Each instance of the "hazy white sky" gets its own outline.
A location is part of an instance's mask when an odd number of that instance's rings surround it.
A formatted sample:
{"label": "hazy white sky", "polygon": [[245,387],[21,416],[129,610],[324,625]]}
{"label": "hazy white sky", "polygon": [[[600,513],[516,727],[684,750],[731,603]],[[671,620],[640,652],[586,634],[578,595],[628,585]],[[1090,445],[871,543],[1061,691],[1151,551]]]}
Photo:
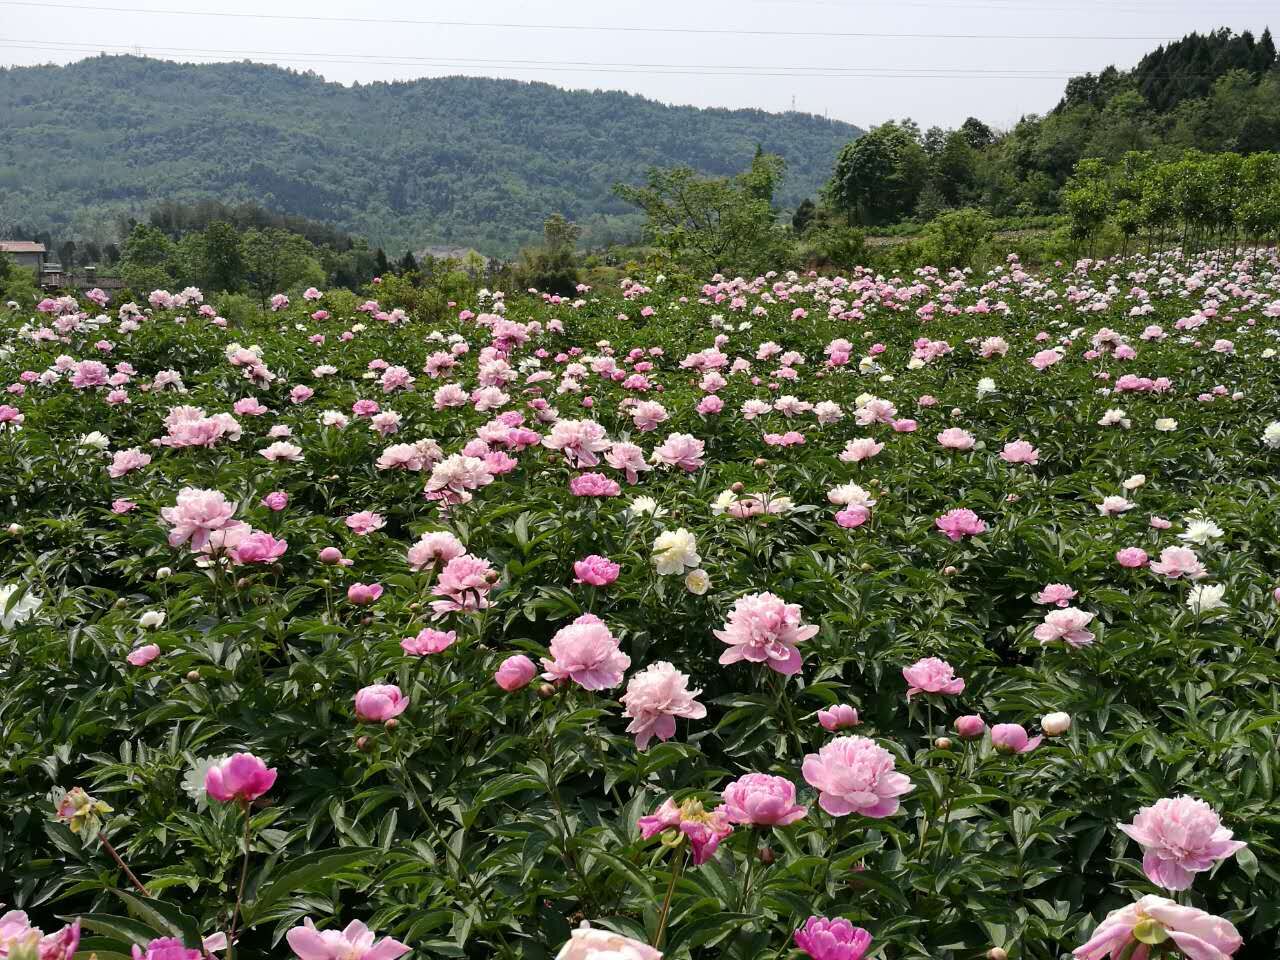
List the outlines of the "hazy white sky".
{"label": "hazy white sky", "polygon": [[539,80],[570,87],[624,89],[671,103],[780,110],[795,108],[865,125],[910,115],[923,125],[956,125],[970,114],[1004,127],[1026,112],[1044,112],[1057,101],[1066,77],[1112,64],[1128,66],[1160,41],[1222,26],[1261,31],[1276,4],[1265,0],[679,0],[611,2],[607,0],[514,0],[341,2],[330,0],[0,0],[0,64],[64,63],[98,52],[129,52],[192,61],[254,59],[317,72],[341,83],[462,73]]}

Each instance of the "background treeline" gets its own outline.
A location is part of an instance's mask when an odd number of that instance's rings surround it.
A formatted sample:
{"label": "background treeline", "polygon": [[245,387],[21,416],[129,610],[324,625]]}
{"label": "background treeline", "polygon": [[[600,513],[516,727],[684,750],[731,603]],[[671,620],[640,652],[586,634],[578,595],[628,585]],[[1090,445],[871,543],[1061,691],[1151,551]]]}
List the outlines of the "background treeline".
{"label": "background treeline", "polygon": [[1045,116],[1029,115],[1001,134],[974,117],[952,130],[933,127],[923,131],[911,120],[882,124],[844,147],[837,158],[831,180],[817,203],[854,224],[877,227],[910,219],[926,222],[948,209],[977,207],[996,217],[1032,217],[1061,211],[1063,187],[1080,159],[1093,158],[1116,162],[1132,151],[1149,151],[1166,158],[1190,151],[1250,153],[1280,149],[1280,68],[1270,31],[1235,34],[1226,29],[1203,35],[1194,34],[1151,52],[1133,70],[1108,69],[1069,80],[1061,102]]}
{"label": "background treeline", "polygon": [[808,114],[678,107],[619,92],[560,89],[549,84],[462,77],[345,86],[308,74],[256,63],[182,64],[129,56],[98,56],[69,65],[0,69],[0,221],[33,223],[77,239],[110,239],[120,215],[139,217],[163,200],[251,202],[272,210],[332,223],[391,250],[420,249],[432,245],[475,247],[487,255],[513,256],[521,245],[539,240],[543,219],[557,212],[582,225],[583,242],[596,247],[637,237],[642,218],[611,192],[615,180],[640,181],[648,167],[685,164],[712,176],[737,171],[758,144],[788,159],[787,180],[779,186],[779,201],[790,206],[817,190],[829,175],[831,159],[859,128]]}

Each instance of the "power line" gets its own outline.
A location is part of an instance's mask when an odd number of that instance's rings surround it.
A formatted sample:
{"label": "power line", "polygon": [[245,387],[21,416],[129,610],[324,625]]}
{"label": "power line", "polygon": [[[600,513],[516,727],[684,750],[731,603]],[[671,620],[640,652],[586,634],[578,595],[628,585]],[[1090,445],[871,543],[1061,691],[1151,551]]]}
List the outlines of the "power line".
{"label": "power line", "polygon": [[1170,41],[1178,38],[1162,35],[1086,35],[864,32],[856,31],[793,31],[770,29],[754,29],[530,23],[403,18],[382,18],[281,14],[199,10],[157,9],[95,4],[51,3],[40,0],[0,0],[0,6],[34,7],[47,10],[69,10],[175,16],[313,22],[367,24],[386,26],[397,25],[556,31],[751,36],[822,39],[936,39],[1083,41]]}
{"label": "power line", "polygon": [[957,67],[892,67],[789,66],[779,67],[725,64],[699,64],[603,62],[506,58],[496,59],[434,58],[391,55],[373,55],[321,52],[185,47],[88,42],[48,41],[20,38],[0,38],[0,45],[33,50],[117,50],[131,52],[143,49],[178,55],[292,58],[296,61],[324,63],[371,63],[383,65],[419,65],[449,67],[484,67],[522,69],[559,69],[580,68],[594,72],[610,72],[621,69],[627,72],[668,71],[749,76],[820,76],[827,77],[892,74],[897,75],[928,75],[936,73],[1004,77],[1015,75],[1019,77],[1059,79],[1077,74],[1037,68],[1006,68],[996,69]]}

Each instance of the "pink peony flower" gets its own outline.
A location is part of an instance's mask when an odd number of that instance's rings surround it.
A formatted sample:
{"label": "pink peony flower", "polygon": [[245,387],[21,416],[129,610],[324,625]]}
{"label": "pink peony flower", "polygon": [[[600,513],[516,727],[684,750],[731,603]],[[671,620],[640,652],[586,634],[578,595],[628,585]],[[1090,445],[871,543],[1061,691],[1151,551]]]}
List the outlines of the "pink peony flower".
{"label": "pink peony flower", "polygon": [[[70,960],[76,954],[81,934],[80,920],[76,920],[55,934],[44,935],[41,929],[31,926],[28,916],[24,911],[14,910],[0,915],[0,957],[30,956],[39,960]],[[21,948],[34,948],[32,953],[23,953]]]}
{"label": "pink peony flower", "polygon": [[254,531],[240,540],[228,553],[233,562],[240,564],[262,564],[269,563],[279,558],[287,551],[288,541],[279,540],[264,532]]}
{"label": "pink peony flower", "polygon": [[1072,599],[1077,596],[1077,591],[1068,585],[1064,584],[1048,584],[1032,597],[1035,603],[1046,605],[1055,605],[1061,608],[1067,607]]}
{"label": "pink peony flower", "polygon": [[1149,558],[1146,551],[1137,547],[1127,547],[1116,552],[1115,559],[1121,567],[1132,569],[1140,568],[1147,565]]}
{"label": "pink peony flower", "polygon": [[928,657],[920,660],[902,670],[902,675],[909,685],[907,692],[908,701],[914,695],[921,692],[953,695],[961,693],[965,687],[964,679],[955,676],[953,667],[945,661],[935,657]]}
{"label": "pink peony flower", "polygon": [[971,510],[966,508],[951,510],[936,519],[936,527],[953,541],[959,541],[962,537],[981,534],[987,530],[987,524]]}
{"label": "pink peony flower", "polygon": [[248,753],[239,753],[225,759],[208,769],[205,780],[205,789],[209,795],[220,802],[229,802],[233,800],[246,804],[256,800],[270,790],[276,780],[277,772],[274,768],[269,768],[257,757]]}
{"label": "pink peony flower", "polygon": [[136,944],[131,947],[131,954],[132,960],[201,960],[202,954],[200,949],[186,947],[181,940],[174,938],[157,938],[151,940],[144,948]]}
{"label": "pink peony flower", "polygon": [[653,451],[652,457],[653,463],[676,467],[686,472],[694,472],[705,463],[703,456],[705,445],[703,441],[688,434],[671,433],[664,442]]}
{"label": "pink peony flower", "polygon": [[844,918],[830,919],[823,917],[811,916],[802,928],[797,929],[793,935],[796,946],[814,960],[860,960],[867,953],[873,937],[865,929],[854,926]]}
{"label": "pink peony flower", "polygon": [[1235,927],[1227,920],[1156,895],[1148,895],[1129,906],[1111,912],[1095,930],[1092,937],[1072,953],[1075,960],[1146,960],[1150,955],[1150,944],[1172,942],[1173,947],[1190,960],[1228,960],[1244,943]]}
{"label": "pink peony flower", "polygon": [[448,613],[486,609],[491,605],[488,596],[499,575],[487,561],[468,554],[463,554],[448,561],[442,570],[438,580],[431,593],[441,599],[432,601],[431,607],[438,617]]}
{"label": "pink peony flower", "polygon": [[121,515],[128,513],[136,509],[138,505],[133,501],[123,498],[119,498],[112,501],[111,509],[114,514]]}
{"label": "pink peony flower", "polygon": [[788,778],[760,773],[749,773],[726,785],[723,792],[723,804],[719,809],[732,822],[760,827],[769,826],[786,826],[804,817],[807,813],[807,808],[796,804],[796,787]]}
{"label": "pink peony flower", "polygon": [[884,444],[873,439],[864,437],[848,441],[844,449],[837,457],[842,461],[848,463],[860,462],[873,457],[883,450]]}
{"label": "pink peony flower", "polygon": [[396,685],[379,684],[362,687],[354,696],[354,706],[356,719],[362,722],[381,723],[398,716],[408,707],[410,701],[402,695],[400,688]]}
{"label": "pink peony flower", "polygon": [[813,637],[820,629],[815,625],[804,625],[801,621],[802,610],[798,604],[788,604],[770,592],[746,595],[736,601],[722,630],[713,630],[714,635],[729,646],[718,659],[720,664],[730,664],[743,660],[755,663],[764,663],[777,672],[788,676],[800,672],[802,657],[796,645]]}
{"label": "pink peony flower", "polygon": [[1030,443],[1024,440],[1015,440],[1005,444],[999,455],[1004,461],[1010,464],[1025,464],[1034,466],[1038,464],[1039,451]]}
{"label": "pink peony flower", "polygon": [[870,512],[867,507],[860,505],[851,505],[841,510],[835,514],[835,521],[843,529],[854,529],[864,524],[870,517]]}
{"label": "pink peony flower", "polygon": [[153,661],[160,655],[161,651],[160,647],[155,644],[148,644],[143,646],[135,647],[126,657],[127,662],[133,666],[138,667],[146,666]]}
{"label": "pink peony flower", "polygon": [[611,497],[618,496],[621,491],[620,484],[600,473],[591,472],[577,475],[572,478],[569,485],[572,495],[583,497]]}
{"label": "pink peony flower", "polygon": [[870,739],[858,736],[843,736],[835,739],[821,747],[818,753],[805,756],[802,767],[804,780],[819,791],[819,806],[834,817],[857,813],[872,818],[883,818],[896,812],[900,805],[898,797],[915,789],[907,776],[895,770],[893,755]]}
{"label": "pink peony flower", "polygon": [[405,637],[400,644],[401,648],[408,654],[418,656],[440,653],[456,642],[457,636],[455,630],[446,632],[430,628],[424,628],[414,637]]}
{"label": "pink peony flower", "polygon": [[168,541],[171,546],[176,547],[189,541],[192,551],[199,551],[208,543],[210,534],[215,531],[224,529],[232,524],[236,505],[228,502],[220,491],[186,487],[180,490],[174,506],[163,508],[160,515],[171,525]]}
{"label": "pink peony flower", "polygon": [[690,799],[677,806],[672,798],[667,798],[653,814],[640,818],[637,822],[642,838],[647,839],[656,834],[669,831],[687,838],[691,844],[694,865],[701,865],[713,856],[721,840],[732,833],[733,827],[722,809],[707,811],[699,801]]}
{"label": "pink peony flower", "polygon": [[621,652],[617,641],[603,622],[590,615],[584,615],[554,634],[550,646],[550,658],[541,658],[545,671],[542,675],[544,679],[557,682],[571,680],[588,690],[603,690],[618,686],[631,662],[629,656]]}
{"label": "pink peony flower", "polygon": [[357,605],[366,605],[376,602],[384,592],[382,586],[377,583],[367,584],[358,582],[350,585],[347,592],[348,601]]}
{"label": "pink peony flower", "polygon": [[1208,573],[1192,549],[1184,547],[1173,546],[1162,549],[1159,561],[1150,564],[1150,570],[1171,579],[1183,577],[1190,579],[1200,579]]}
{"label": "pink peony flower", "polygon": [[985,722],[980,715],[966,715],[957,718],[954,722],[953,726],[959,736],[965,739],[974,739],[982,736],[987,729]]}
{"label": "pink peony flower", "polygon": [[584,584],[600,587],[606,586],[616,581],[620,573],[620,565],[602,556],[592,554],[574,563],[575,583]]}
{"label": "pink peony flower", "polygon": [[937,435],[936,439],[941,446],[946,449],[965,451],[972,449],[976,442],[974,437],[969,432],[957,427],[952,427],[944,430]]}
{"label": "pink peony flower", "polygon": [[537,673],[537,669],[534,663],[526,655],[518,654],[506,658],[500,665],[495,674],[495,681],[505,692],[512,692],[521,689],[529,684]]}
{"label": "pink peony flower", "polygon": [[1043,645],[1059,641],[1063,641],[1075,649],[1092,644],[1095,638],[1094,634],[1086,628],[1096,615],[1070,606],[1064,609],[1054,610],[1046,614],[1044,622],[1035,628],[1034,637]]}
{"label": "pink peony flower", "polygon": [[1222,826],[1217,813],[1204,801],[1187,796],[1161,799],[1154,805],[1141,808],[1132,824],[1120,824],[1119,829],[1141,845],[1144,851],[1143,870],[1152,882],[1168,890],[1179,891],[1190,888],[1195,874],[1211,869],[1216,862],[1228,858],[1247,846],[1244,842],[1232,840],[1232,832]]}
{"label": "pink peony flower", "polygon": [[585,925],[572,931],[570,940],[563,945],[555,960],[661,960],[663,954],[647,944],[608,930],[590,928]]}
{"label": "pink peony flower", "polygon": [[286,939],[298,960],[394,960],[410,951],[411,947],[391,938],[375,939],[375,934],[362,922],[354,921],[342,930],[318,930],[310,918],[305,918],[303,926],[292,928],[286,933]]}
{"label": "pink peony flower", "polygon": [[433,570],[439,564],[444,564],[466,553],[466,548],[453,534],[445,531],[425,532],[407,552],[407,561],[412,571]]}
{"label": "pink peony flower", "polygon": [[1030,738],[1025,729],[1019,724],[996,724],[991,729],[991,738],[993,746],[1000,752],[1011,753],[1028,753],[1038,747],[1043,739],[1042,735]]}
{"label": "pink peony flower", "polygon": [[823,729],[832,732],[857,726],[860,722],[857,710],[848,704],[837,704],[827,709],[820,709],[817,713],[818,720]]}
{"label": "pink peony flower", "polygon": [[344,522],[356,535],[365,536],[385,526],[385,518],[376,512],[368,511],[361,511],[346,517]]}
{"label": "pink peony flower", "polygon": [[645,751],[654,735],[664,742],[674,736],[676,731],[675,718],[700,719],[706,716],[706,707],[694,699],[701,691],[688,689],[689,677],[665,661],[657,661],[632,676],[620,701],[624,708],[623,716],[632,720],[626,730],[635,736],[637,749]]}
{"label": "pink peony flower", "polygon": [[142,452],[138,447],[118,451],[114,454],[112,463],[108,468],[108,475],[114,479],[119,478],[130,472],[144,467],[150,464],[152,460],[151,456]]}
{"label": "pink peony flower", "polygon": [[267,507],[273,511],[278,512],[284,510],[288,504],[289,498],[287,493],[283,491],[273,491],[265,496],[261,501],[262,505]]}

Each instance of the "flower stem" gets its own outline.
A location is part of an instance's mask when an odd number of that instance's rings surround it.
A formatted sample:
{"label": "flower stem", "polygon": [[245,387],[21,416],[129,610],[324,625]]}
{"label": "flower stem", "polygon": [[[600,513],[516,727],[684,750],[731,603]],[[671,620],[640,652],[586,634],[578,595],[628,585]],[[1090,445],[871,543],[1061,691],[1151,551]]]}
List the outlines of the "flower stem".
{"label": "flower stem", "polygon": [[684,865],[686,856],[683,844],[680,852],[676,857],[672,865],[671,879],[660,911],[658,927],[651,945],[656,949],[661,945],[669,918],[675,888]]}
{"label": "flower stem", "polygon": [[250,809],[247,802],[242,805],[244,828],[243,842],[244,850],[241,873],[237,895],[229,927],[227,950],[227,960],[232,960],[234,954],[237,923],[243,900],[247,879],[248,867],[250,855]]}
{"label": "flower stem", "polygon": [[133,886],[145,897],[151,898],[149,892],[127,865],[107,838],[105,831],[99,831],[99,839],[104,848],[124,873]]}

